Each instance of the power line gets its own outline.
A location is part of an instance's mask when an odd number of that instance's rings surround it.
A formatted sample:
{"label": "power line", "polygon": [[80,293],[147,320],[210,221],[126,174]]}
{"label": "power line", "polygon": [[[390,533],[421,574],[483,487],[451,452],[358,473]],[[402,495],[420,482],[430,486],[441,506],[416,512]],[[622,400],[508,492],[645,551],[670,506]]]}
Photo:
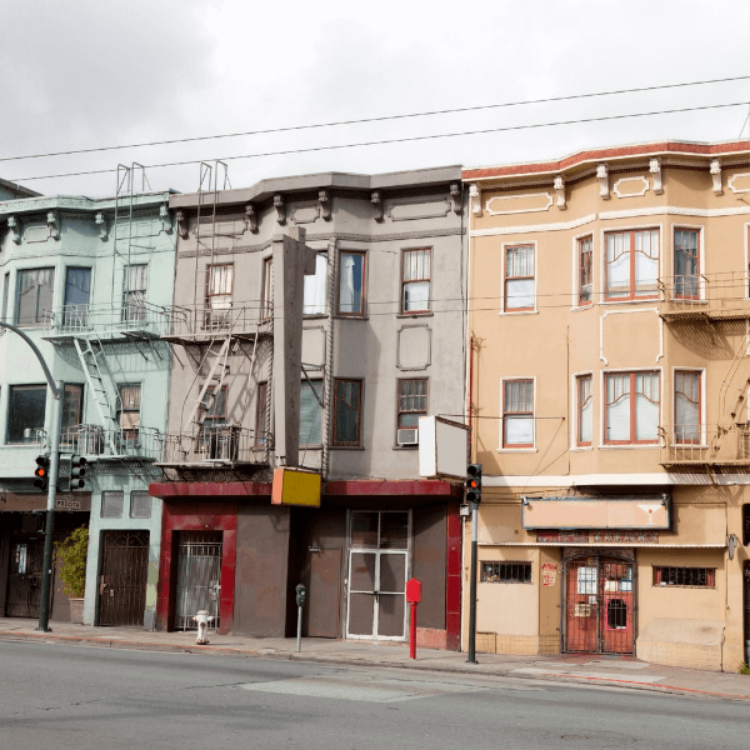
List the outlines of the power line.
{"label": "power line", "polygon": [[194,142],[299,131],[360,124],[383,122],[444,115],[567,101],[661,90],[672,89],[748,80],[750,76],[733,77],[608,91],[484,105],[376,117],[346,120],[304,125],[278,127],[234,133],[219,134],[98,147],[9,157],[0,157],[0,162],[16,161],[128,149],[178,144]]}
{"label": "power line", "polygon": [[[475,135],[487,134],[598,122],[668,114],[682,113],[742,106],[747,106],[747,101],[721,104],[705,105],[694,107],[615,115],[569,120],[466,131],[352,143],[264,152],[252,154],[220,157],[216,158],[179,161],[144,166],[150,169],[155,169],[199,164],[203,162],[220,161],[230,161],[296,154],[405,143]],[[13,179],[15,183],[28,182],[36,180],[115,173],[118,170],[110,168]]]}

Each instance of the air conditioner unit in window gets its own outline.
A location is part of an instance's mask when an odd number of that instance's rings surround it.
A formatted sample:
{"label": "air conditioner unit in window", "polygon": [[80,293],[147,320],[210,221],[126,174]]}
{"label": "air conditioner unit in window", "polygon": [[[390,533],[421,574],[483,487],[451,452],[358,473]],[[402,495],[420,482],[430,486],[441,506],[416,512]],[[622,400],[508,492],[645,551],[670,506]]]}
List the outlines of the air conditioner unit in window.
{"label": "air conditioner unit in window", "polygon": [[399,429],[397,432],[397,445],[419,445],[419,429]]}

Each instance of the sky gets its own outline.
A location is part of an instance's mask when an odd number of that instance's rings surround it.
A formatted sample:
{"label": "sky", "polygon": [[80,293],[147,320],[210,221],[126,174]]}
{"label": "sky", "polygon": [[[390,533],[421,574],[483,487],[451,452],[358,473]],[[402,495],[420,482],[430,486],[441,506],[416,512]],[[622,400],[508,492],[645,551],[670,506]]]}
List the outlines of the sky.
{"label": "sky", "polygon": [[[749,0],[525,0],[437,2],[380,0],[376,3],[215,0],[1,0],[3,36],[0,52],[0,176],[46,194],[109,196],[115,193],[115,172],[47,178],[52,175],[116,169],[118,164],[144,164],[149,189],[193,192],[199,187],[199,165],[156,167],[171,162],[227,159],[229,185],[242,188],[264,178],[329,171],[374,173],[457,164],[474,167],[558,158],[583,149],[667,139],[718,141],[737,139],[749,112],[750,80],[396,120],[22,160],[23,156],[463,108],[750,75],[747,47],[750,10]],[[736,107],[360,147],[245,158],[234,157],[373,141],[491,129],[731,103]]]}

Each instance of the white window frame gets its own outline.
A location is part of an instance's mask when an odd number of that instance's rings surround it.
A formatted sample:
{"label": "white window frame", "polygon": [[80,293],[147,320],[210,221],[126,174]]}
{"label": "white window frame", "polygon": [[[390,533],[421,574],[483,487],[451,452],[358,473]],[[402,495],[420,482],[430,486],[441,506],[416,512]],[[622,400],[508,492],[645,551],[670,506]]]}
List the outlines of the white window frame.
{"label": "white window frame", "polygon": [[707,374],[705,367],[676,366],[672,368],[672,377],[670,385],[671,389],[671,424],[675,424],[676,414],[676,393],[675,384],[677,372],[681,372],[700,373],[701,380],[700,387],[700,394],[701,400],[699,417],[701,430],[700,435],[700,444],[686,443],[673,443],[671,447],[676,447],[688,446],[693,449],[706,449],[710,447],[707,441],[706,406],[707,392],[706,382]]}
{"label": "white window frame", "polygon": [[596,405],[595,396],[593,392],[595,385],[595,374],[593,370],[589,370],[572,373],[571,388],[571,397],[572,413],[573,417],[570,421],[571,425],[570,440],[570,450],[576,452],[592,451],[595,446],[595,437],[596,417],[595,410],[592,408],[592,435],[591,444],[587,446],[578,446],[577,441],[579,426],[578,397],[577,385],[579,377],[591,376],[592,389],[592,407]]}
{"label": "white window frame", "polygon": [[[698,300],[693,300],[692,303],[701,302],[707,302],[706,293],[706,273],[707,275],[706,262],[707,255],[705,252],[705,225],[693,225],[676,221],[671,224],[669,241],[670,259],[671,264],[669,278],[674,279],[675,259],[675,231],[683,229],[688,230],[697,230],[699,234],[698,261],[698,282],[699,296]],[[747,292],[747,278],[745,284],[745,292]],[[745,276],[747,276],[747,268],[745,268]],[[746,226],[750,227],[750,223]]]}
{"label": "white window frame", "polygon": [[[517,240],[519,241],[501,243],[501,259],[500,268],[501,272],[500,287],[500,303],[499,314],[504,316],[523,315],[535,315],[539,313],[538,306],[538,279],[539,275],[538,252],[538,240]],[[516,247],[522,246],[533,246],[534,276],[534,308],[514,311],[505,311],[506,270],[507,248]]]}
{"label": "white window frame", "polygon": [[509,381],[528,380],[532,380],[533,415],[532,413],[533,437],[533,442],[532,446],[528,446],[516,448],[504,446],[504,417],[499,418],[499,441],[496,453],[509,453],[513,454],[532,453],[538,452],[537,443],[537,427],[536,423],[537,401],[537,380],[536,376],[522,375],[517,376],[503,376],[500,381],[499,404],[499,414],[504,415],[504,393],[505,383]]}
{"label": "white window frame", "polygon": [[597,304],[596,295],[592,289],[592,302],[585,305],[579,304],[579,241],[590,237],[592,245],[592,287],[594,286],[596,270],[597,251],[596,234],[594,230],[590,230],[576,235],[572,238],[572,281],[571,310],[576,311],[589,309],[593,307]]}

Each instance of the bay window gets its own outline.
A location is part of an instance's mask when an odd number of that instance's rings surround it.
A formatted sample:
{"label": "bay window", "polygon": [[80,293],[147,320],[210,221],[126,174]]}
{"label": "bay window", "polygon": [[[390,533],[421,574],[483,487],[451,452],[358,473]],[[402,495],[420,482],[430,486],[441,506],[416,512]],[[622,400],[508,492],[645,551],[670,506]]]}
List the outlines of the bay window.
{"label": "bay window", "polygon": [[639,372],[605,373],[605,391],[606,395],[605,418],[605,444],[656,444],[658,440],[659,412],[660,408],[660,377],[657,371],[643,371]]}
{"label": "bay window", "polygon": [[675,443],[680,444],[699,444],[701,440],[701,389],[702,371],[687,371],[679,370],[675,372],[674,380],[675,434]]}
{"label": "bay window", "polygon": [[659,231],[653,229],[606,233],[606,253],[605,272],[606,276],[605,295],[607,301],[623,301],[645,299],[655,299],[658,295],[659,257]]}

